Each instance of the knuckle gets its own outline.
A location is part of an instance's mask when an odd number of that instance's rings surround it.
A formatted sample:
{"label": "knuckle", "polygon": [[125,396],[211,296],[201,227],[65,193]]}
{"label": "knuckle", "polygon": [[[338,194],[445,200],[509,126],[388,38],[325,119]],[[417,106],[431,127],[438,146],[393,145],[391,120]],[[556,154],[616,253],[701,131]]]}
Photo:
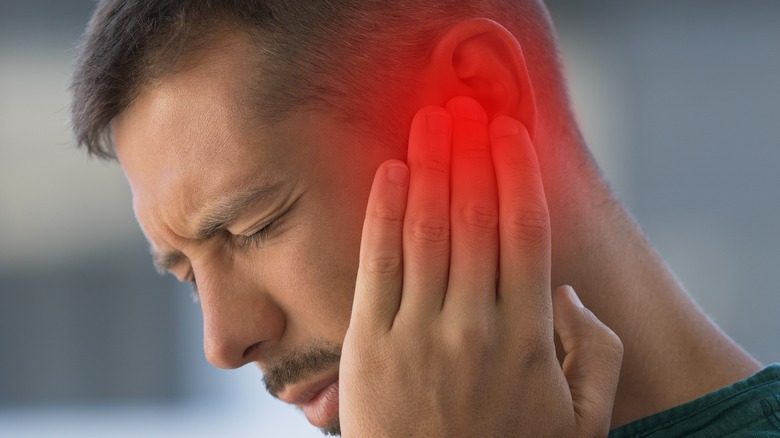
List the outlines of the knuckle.
{"label": "knuckle", "polygon": [[378,205],[373,210],[373,218],[378,221],[385,223],[395,224],[403,221],[403,210],[387,205]]}
{"label": "knuckle", "polygon": [[399,254],[389,253],[380,253],[367,256],[363,262],[364,270],[370,275],[386,276],[395,275],[402,270],[402,259]]}
{"label": "knuckle", "polygon": [[457,324],[453,324],[446,332],[450,344],[460,350],[465,349],[472,353],[476,351],[489,351],[498,341],[498,334],[496,330],[495,323],[488,320],[480,319],[475,320],[463,321]]}
{"label": "knuckle", "polygon": [[622,341],[617,334],[597,318],[595,314],[588,309],[584,309],[589,321],[589,333],[583,333],[583,337],[591,338],[584,341],[595,345],[595,348],[602,351],[602,356],[606,358],[611,358],[619,361],[622,357],[624,352],[624,347]]}
{"label": "knuckle", "polygon": [[469,226],[476,229],[481,230],[493,231],[497,229],[499,218],[497,209],[483,206],[469,206],[463,209],[463,218],[465,223]]}
{"label": "knuckle", "polygon": [[622,358],[624,353],[624,346],[621,339],[611,330],[606,329],[602,336],[602,343],[609,352],[616,358]]}
{"label": "knuckle", "polygon": [[538,208],[524,209],[509,214],[507,218],[507,230],[509,238],[528,246],[535,247],[544,243],[549,239],[550,231],[550,227],[549,218],[546,209],[542,209]]}
{"label": "knuckle", "polygon": [[421,155],[418,160],[419,168],[424,172],[445,178],[449,178],[450,163],[442,157],[440,153],[430,153]]}
{"label": "knuckle", "polygon": [[410,225],[410,233],[413,242],[424,244],[441,244],[449,241],[449,236],[450,232],[449,221],[426,216],[420,216],[413,221]]}
{"label": "knuckle", "polygon": [[464,139],[460,146],[461,146],[460,152],[463,156],[471,161],[480,160],[487,162],[489,158],[489,140],[481,137],[473,137]]}
{"label": "knuckle", "polygon": [[508,169],[521,169],[524,174],[530,177],[537,176],[541,176],[541,172],[538,161],[535,155],[520,153],[515,153],[511,154],[507,154],[503,157]]}

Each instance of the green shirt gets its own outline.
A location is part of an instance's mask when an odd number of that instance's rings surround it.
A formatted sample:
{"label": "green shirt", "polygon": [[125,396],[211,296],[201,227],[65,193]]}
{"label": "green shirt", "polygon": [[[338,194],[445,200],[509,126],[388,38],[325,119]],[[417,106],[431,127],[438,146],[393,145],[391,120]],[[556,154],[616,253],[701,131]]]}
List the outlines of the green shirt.
{"label": "green shirt", "polygon": [[610,432],[609,438],[636,437],[693,437],[697,438],[718,437],[780,437],[780,364],[774,364],[746,379],[687,403],[625,425]]}

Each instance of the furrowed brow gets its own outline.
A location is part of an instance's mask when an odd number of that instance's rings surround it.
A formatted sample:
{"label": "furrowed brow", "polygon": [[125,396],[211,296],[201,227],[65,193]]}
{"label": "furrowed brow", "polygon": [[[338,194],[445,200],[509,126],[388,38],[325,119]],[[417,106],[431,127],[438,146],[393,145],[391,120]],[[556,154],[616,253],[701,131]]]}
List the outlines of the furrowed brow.
{"label": "furrowed brow", "polygon": [[181,251],[163,252],[159,252],[152,250],[153,263],[157,271],[161,274],[165,274],[170,271],[177,265],[187,258]]}
{"label": "furrowed brow", "polygon": [[[243,211],[260,198],[270,196],[284,186],[281,182],[252,189],[227,196],[205,210],[196,233],[196,239],[201,240],[206,240],[226,227],[238,217]],[[159,273],[164,274],[170,271],[176,266],[188,258],[180,251],[161,252],[152,248],[151,252],[154,266]]]}
{"label": "furrowed brow", "polygon": [[283,187],[283,183],[276,183],[271,185],[259,187],[227,196],[205,210],[197,230],[196,236],[198,240],[206,240],[218,232],[223,230],[238,217],[243,211],[260,198],[268,197]]}

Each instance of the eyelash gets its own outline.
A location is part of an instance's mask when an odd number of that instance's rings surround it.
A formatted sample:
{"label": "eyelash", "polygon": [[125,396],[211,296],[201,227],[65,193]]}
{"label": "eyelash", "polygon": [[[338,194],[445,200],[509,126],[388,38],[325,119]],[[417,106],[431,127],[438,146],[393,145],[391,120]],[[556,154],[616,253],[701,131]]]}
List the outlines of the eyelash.
{"label": "eyelash", "polygon": [[238,235],[233,238],[237,247],[241,249],[246,249],[250,247],[260,248],[267,238],[268,233],[273,226],[277,220],[273,220],[261,229],[254,233],[248,236]]}

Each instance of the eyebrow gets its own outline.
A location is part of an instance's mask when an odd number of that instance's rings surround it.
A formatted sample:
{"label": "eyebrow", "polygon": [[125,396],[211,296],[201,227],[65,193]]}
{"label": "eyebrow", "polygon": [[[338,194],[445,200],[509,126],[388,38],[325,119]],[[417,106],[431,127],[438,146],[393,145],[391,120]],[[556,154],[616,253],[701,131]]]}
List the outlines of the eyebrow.
{"label": "eyebrow", "polygon": [[151,250],[154,267],[160,275],[164,275],[183,260],[187,258],[181,251],[164,252],[159,252],[153,249]]}
{"label": "eyebrow", "polygon": [[[197,240],[202,241],[207,240],[215,234],[223,230],[235,220],[251,205],[260,199],[269,197],[286,185],[280,181],[276,183],[234,193],[226,196],[204,209],[195,234]],[[164,274],[188,258],[180,251],[158,251],[152,247],[151,251],[154,266],[159,273]]]}

